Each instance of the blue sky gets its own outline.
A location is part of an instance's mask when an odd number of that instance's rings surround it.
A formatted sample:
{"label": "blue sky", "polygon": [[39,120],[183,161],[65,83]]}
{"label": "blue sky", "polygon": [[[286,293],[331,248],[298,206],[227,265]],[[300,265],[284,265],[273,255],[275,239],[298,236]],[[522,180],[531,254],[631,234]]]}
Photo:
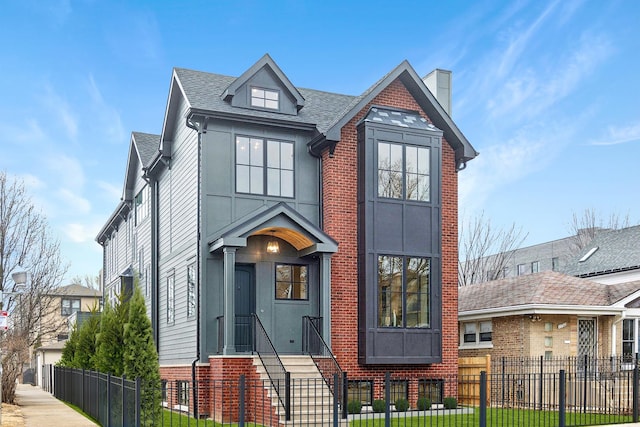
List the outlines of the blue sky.
{"label": "blue sky", "polygon": [[172,66],[237,76],[268,52],[296,86],[358,95],[406,58],[421,76],[437,68],[453,70],[453,119],[481,155],[460,174],[460,215],[467,218],[483,211],[497,227],[515,224],[529,234],[527,245],[567,236],[572,214],[592,208],[604,217],[614,213],[628,215],[633,225],[640,221],[640,1],[429,1],[193,1],[189,2],[73,0],[0,0],[0,170],[25,180],[34,202],[47,215],[54,236],[60,239],[63,257],[71,264],[68,276],[96,274],[101,267],[101,248],[93,239],[120,200],[131,131],[160,133],[166,105]]}

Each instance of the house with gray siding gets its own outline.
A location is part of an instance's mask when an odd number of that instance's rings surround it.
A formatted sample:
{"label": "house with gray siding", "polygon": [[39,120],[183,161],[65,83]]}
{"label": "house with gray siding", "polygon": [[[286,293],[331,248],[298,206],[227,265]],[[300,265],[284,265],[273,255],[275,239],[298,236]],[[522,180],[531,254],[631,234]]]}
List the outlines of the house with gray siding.
{"label": "house with gray siding", "polygon": [[[236,378],[240,373],[256,376],[255,339],[258,327],[268,337],[285,364],[288,356],[308,355],[309,332],[319,334],[356,388],[390,372],[403,381],[421,376],[441,376],[457,373],[457,175],[477,153],[450,117],[450,73],[438,69],[423,80],[405,60],[360,95],[338,94],[296,87],[268,54],[239,76],[234,77],[180,68],[172,70],[166,109],[159,135],[132,132],[122,199],[96,238],[104,250],[104,285],[106,301],[131,288],[136,278],[145,296],[159,354],[162,377],[169,381],[190,381],[196,378]],[[419,391],[406,383],[404,394],[415,405]],[[383,392],[370,386],[368,400]],[[198,403],[203,414],[210,403]],[[441,97],[435,98],[428,86]]]}

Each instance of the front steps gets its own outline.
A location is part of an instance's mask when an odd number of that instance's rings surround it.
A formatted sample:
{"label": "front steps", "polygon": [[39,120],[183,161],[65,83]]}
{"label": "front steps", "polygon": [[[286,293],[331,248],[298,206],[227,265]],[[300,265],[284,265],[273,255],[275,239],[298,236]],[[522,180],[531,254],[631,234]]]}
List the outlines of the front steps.
{"label": "front steps", "polygon": [[[328,386],[324,381],[314,362],[310,356],[294,355],[296,356],[279,356],[286,370],[290,373],[291,381],[291,419],[286,422],[283,408],[279,407],[280,419],[280,425],[291,426],[295,425],[325,427],[333,424],[333,396]],[[269,389],[268,394],[272,401],[272,406],[277,409],[280,403],[274,389],[269,386],[269,379],[258,356],[254,356],[253,361],[256,371]],[[339,426],[348,426],[348,421],[340,419]]]}

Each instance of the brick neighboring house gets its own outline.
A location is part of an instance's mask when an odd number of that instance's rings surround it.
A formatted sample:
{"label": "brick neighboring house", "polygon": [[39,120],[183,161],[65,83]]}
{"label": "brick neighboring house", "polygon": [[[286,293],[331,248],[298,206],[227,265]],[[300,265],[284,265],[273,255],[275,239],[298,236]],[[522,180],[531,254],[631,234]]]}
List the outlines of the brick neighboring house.
{"label": "brick neighboring house", "polygon": [[[422,80],[406,60],[357,97],[296,87],[267,54],[240,76],[234,77],[177,68],[173,70],[161,135],[132,133],[122,199],[96,239],[104,248],[104,288],[107,301],[131,285],[137,274],[152,321],[163,379],[180,382],[194,379],[236,378],[241,374],[256,376],[243,318],[256,314],[279,354],[302,354],[302,319],[315,318],[324,338],[353,383],[380,378],[389,370],[396,379],[457,374],[457,242],[458,202],[457,173],[478,154],[450,118],[450,73],[438,69]],[[415,402],[415,390],[407,391]],[[427,85],[440,97],[437,101]]]}
{"label": "brick neighboring house", "polygon": [[459,288],[459,353],[460,357],[491,355],[493,359],[504,357],[539,357],[586,356],[599,358],[620,355],[630,359],[638,351],[640,316],[640,281],[608,285],[551,271],[547,271]]}

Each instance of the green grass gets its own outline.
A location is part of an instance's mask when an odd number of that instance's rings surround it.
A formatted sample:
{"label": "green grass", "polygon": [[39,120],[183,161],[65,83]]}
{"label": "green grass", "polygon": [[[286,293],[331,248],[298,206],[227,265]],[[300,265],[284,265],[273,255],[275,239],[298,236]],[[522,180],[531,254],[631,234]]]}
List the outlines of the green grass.
{"label": "green grass", "polygon": [[[560,425],[558,412],[548,411],[498,409],[490,408],[487,412],[487,426],[504,427],[520,427],[524,426],[539,427],[552,427]],[[450,415],[417,415],[410,418],[411,413],[407,413],[397,417],[397,413],[392,413],[391,426],[406,427],[445,427],[462,426],[475,427],[480,425],[479,409],[475,407],[473,413],[469,413]],[[633,417],[619,415],[566,413],[566,426],[589,426],[631,422]],[[366,419],[367,415],[363,413],[362,418],[351,421],[350,425],[355,427],[362,426],[385,426],[384,418]]]}

